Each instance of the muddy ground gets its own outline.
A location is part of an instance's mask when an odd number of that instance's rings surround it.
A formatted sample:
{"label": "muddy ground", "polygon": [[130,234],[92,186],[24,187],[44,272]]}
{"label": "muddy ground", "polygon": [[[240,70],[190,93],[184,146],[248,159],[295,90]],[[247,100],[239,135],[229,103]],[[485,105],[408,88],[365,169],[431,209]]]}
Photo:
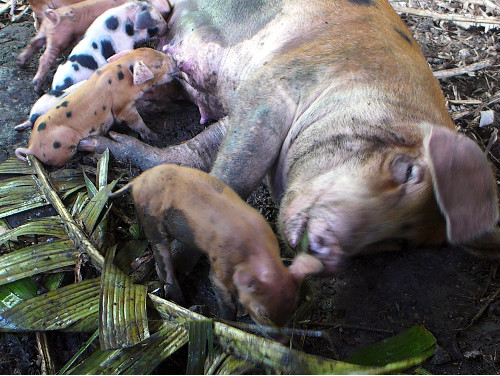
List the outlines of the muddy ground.
{"label": "muddy ground", "polygon": [[[318,291],[318,301],[296,327],[327,331],[332,341],[331,345],[326,339],[307,339],[301,344],[304,351],[342,360],[361,348],[417,324],[422,324],[436,336],[439,347],[437,354],[422,365],[427,371],[440,374],[500,374],[500,279],[497,262],[483,261],[468,255],[461,250],[442,245],[437,247],[412,249],[406,245],[404,251],[363,257],[352,261],[336,278],[311,280],[312,284]],[[458,128],[485,148],[493,132],[499,125],[500,68],[498,31],[478,27],[465,30],[450,22],[438,22],[428,18],[404,16],[405,20],[421,45],[433,71],[467,65],[490,58],[491,62],[487,68],[469,75],[454,76],[440,81],[448,100],[476,100],[480,103],[466,104],[451,102],[450,107]],[[37,58],[22,70],[15,65],[15,57],[34,33],[32,22],[27,18],[0,29],[0,162],[11,156],[16,147],[27,143],[29,132],[17,133],[12,127],[25,120],[37,96],[32,89],[31,80],[36,70]],[[40,362],[33,334],[0,334],[0,374],[40,374]],[[198,124],[199,116],[195,108],[181,101],[169,114],[150,114],[144,118],[157,131],[168,125],[162,132],[162,143],[173,143],[190,137],[202,129]],[[81,336],[51,333],[49,338],[57,366],[61,366],[82,344]],[[275,219],[275,208],[262,188],[252,199],[271,222]],[[495,111],[496,121],[491,125],[479,129],[480,112],[489,109]],[[500,159],[498,143],[494,138],[488,154],[496,168]],[[174,362],[179,367],[174,373],[183,372],[183,352],[174,356]],[[80,155],[72,163],[93,163],[91,158]],[[158,373],[171,373],[173,369],[160,367]],[[191,281],[192,289],[200,288],[200,283]],[[116,161],[111,161],[121,168],[125,167]],[[196,300],[197,293],[191,294]]]}

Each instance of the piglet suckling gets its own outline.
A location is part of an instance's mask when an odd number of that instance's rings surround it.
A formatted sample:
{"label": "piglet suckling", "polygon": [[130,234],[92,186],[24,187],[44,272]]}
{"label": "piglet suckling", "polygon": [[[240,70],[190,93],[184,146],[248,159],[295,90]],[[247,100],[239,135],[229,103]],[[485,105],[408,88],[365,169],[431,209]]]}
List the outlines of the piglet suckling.
{"label": "piglet suckling", "polygon": [[33,80],[36,89],[39,90],[46,75],[58,56],[62,52],[78,41],[96,18],[108,9],[118,6],[129,0],[86,0],[76,4],[55,9],[50,9],[46,10],[44,19],[36,36],[32,38],[28,44],[17,59],[18,65],[23,66],[30,57],[38,50],[44,46],[47,47],[40,58],[37,72]]}
{"label": "piglet suckling", "polygon": [[135,44],[164,34],[167,29],[167,25],[162,15],[157,8],[148,2],[135,0],[108,10],[98,17],[90,26],[83,37],[71,52],[67,61],[60,65],[56,71],[52,83],[52,89],[41,97],[33,106],[28,120],[16,126],[15,130],[21,130],[32,127],[38,117],[45,113],[70,92],[75,90],[78,83],[88,78],[99,68],[108,63],[107,59],[120,52],[132,50]]}
{"label": "piglet suckling", "polygon": [[24,161],[27,155],[34,155],[44,163],[55,166],[64,165],[76,152],[79,141],[88,136],[106,133],[114,122],[124,122],[131,128],[137,131],[143,139],[151,141],[157,136],[146,126],[134,105],[135,101],[142,96],[143,92],[155,85],[163,84],[172,80],[172,73],[175,69],[175,64],[170,57],[158,51],[148,48],[140,48],[124,55],[96,72],[76,90],[70,93],[48,112],[38,118],[34,126],[27,148],[16,148],[16,156]]}
{"label": "piglet suckling", "polygon": [[269,225],[258,211],[249,206],[230,188],[215,178],[199,170],[173,165],[160,165],[143,173],[113,195],[118,195],[131,188],[135,205],[144,230],[154,249],[158,274],[168,287],[180,291],[174,275],[169,246],[176,239],[207,254],[211,265],[210,277],[224,318],[233,319],[236,312],[233,296],[237,294],[241,302],[248,310],[255,321],[264,324],[286,325],[296,306],[298,285],[306,275],[320,272],[323,268],[321,262],[306,254],[298,255],[290,267],[285,267],[280,258],[278,241]]}

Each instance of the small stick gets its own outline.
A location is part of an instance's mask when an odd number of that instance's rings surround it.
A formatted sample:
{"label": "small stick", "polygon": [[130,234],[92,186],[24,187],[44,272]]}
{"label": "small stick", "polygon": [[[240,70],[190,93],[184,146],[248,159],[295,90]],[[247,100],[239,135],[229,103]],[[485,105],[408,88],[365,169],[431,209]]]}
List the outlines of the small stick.
{"label": "small stick", "polygon": [[339,327],[346,328],[355,329],[374,332],[390,334],[394,334],[394,331],[374,328],[362,326],[354,324],[331,323],[313,322],[308,322],[304,321],[299,323],[302,325],[306,325],[323,326],[335,328],[341,328]]}
{"label": "small stick", "polygon": [[16,22],[24,16],[30,9],[31,8],[27,6],[26,5],[21,13],[17,15],[12,17],[11,22]]}
{"label": "small stick", "polygon": [[41,359],[41,374],[46,375],[51,375],[55,374],[55,367],[49,352],[47,336],[46,332],[38,332],[37,330],[36,335],[37,345],[38,349]]}
{"label": "small stick", "polygon": [[454,105],[481,105],[483,102],[480,100],[450,100],[452,99],[448,100],[448,103]]}
{"label": "small stick", "polygon": [[494,64],[494,60],[492,58],[488,58],[481,61],[462,67],[458,68],[446,69],[433,72],[434,76],[439,79],[447,78],[450,77],[470,73],[482,69],[486,68]]}
{"label": "small stick", "polygon": [[500,296],[500,288],[498,288],[486,301],[486,302],[479,310],[476,314],[471,320],[468,325],[462,328],[459,328],[455,330],[460,331],[467,329],[473,325],[482,315],[493,301],[499,296]]}
{"label": "small stick", "polygon": [[391,3],[392,7],[399,13],[405,13],[418,16],[430,18],[440,21],[463,22],[467,23],[471,23],[478,26],[491,25],[500,25],[500,19],[493,17],[469,17],[453,14],[441,14],[419,9],[403,7],[395,4]]}
{"label": "small stick", "polygon": [[0,8],[0,15],[6,12],[10,7],[10,5],[8,4],[6,4],[1,7]]}
{"label": "small stick", "polygon": [[313,330],[306,330],[291,328],[279,328],[269,327],[257,324],[251,324],[231,321],[218,318],[216,320],[231,326],[244,330],[251,331],[259,333],[274,334],[284,334],[288,336],[303,336],[314,337],[318,338],[327,337],[327,333],[321,331]]}

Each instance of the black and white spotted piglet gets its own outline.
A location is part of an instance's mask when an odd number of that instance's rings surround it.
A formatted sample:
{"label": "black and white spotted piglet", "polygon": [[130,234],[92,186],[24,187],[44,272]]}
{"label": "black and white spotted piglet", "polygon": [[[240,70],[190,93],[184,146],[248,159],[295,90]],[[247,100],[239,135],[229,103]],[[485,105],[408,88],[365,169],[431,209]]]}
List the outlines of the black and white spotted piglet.
{"label": "black and white spotted piglet", "polygon": [[52,83],[52,90],[56,92],[63,90],[78,82],[89,78],[95,70],[107,63],[107,59],[120,51],[133,49],[135,44],[165,33],[167,29],[167,24],[159,11],[150,3],[143,1],[133,1],[107,11],[97,18],[88,29],[83,38],[72,51],[67,61],[58,67]]}
{"label": "black and white spotted piglet", "polygon": [[159,36],[165,33],[167,29],[167,25],[163,17],[156,7],[148,2],[135,0],[117,7],[110,9],[97,18],[87,30],[83,38],[73,49],[67,61],[59,66],[54,76],[51,90],[40,98],[33,106],[28,120],[14,127],[18,131],[32,127],[38,117],[45,113],[63,97],[76,88],[76,84],[89,78],[95,70],[106,64],[109,57],[119,52],[133,49],[134,44]]}

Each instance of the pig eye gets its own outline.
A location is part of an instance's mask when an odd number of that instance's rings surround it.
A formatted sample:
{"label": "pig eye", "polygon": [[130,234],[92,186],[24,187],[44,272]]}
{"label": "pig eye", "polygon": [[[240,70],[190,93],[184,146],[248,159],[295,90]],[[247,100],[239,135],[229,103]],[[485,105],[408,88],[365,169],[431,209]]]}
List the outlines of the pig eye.
{"label": "pig eye", "polygon": [[390,163],[390,170],[392,174],[393,178],[396,183],[401,185],[407,183],[417,184],[422,180],[423,174],[423,170],[421,166],[415,162],[414,158],[407,155],[399,155]]}
{"label": "pig eye", "polygon": [[406,178],[405,182],[409,182],[416,183],[420,182],[422,179],[422,168],[418,165],[414,164],[416,165],[410,165],[407,169],[406,174]]}

